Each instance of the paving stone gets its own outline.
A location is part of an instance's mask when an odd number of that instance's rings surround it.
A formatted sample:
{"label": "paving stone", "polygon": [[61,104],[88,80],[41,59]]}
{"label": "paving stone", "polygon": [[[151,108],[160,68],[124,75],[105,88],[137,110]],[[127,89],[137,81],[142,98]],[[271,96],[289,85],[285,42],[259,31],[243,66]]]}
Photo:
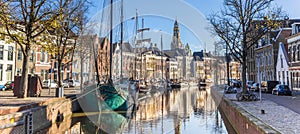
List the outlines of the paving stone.
{"label": "paving stone", "polygon": [[[235,94],[224,94],[224,98],[225,97],[229,99],[234,103],[241,107],[251,114],[267,124],[282,133],[287,134],[296,134],[300,133],[300,114],[297,113],[283,106],[277,104],[272,101],[264,99],[261,101],[254,101],[248,102],[236,101]],[[261,114],[260,112],[262,109],[265,110],[265,114]]]}

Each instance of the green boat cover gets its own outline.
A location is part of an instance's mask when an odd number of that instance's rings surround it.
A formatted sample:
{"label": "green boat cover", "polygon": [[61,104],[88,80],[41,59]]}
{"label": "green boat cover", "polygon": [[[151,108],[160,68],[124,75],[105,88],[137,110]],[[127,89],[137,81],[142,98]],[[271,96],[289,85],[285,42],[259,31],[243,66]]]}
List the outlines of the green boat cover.
{"label": "green boat cover", "polygon": [[116,89],[112,86],[108,86],[106,85],[104,86],[100,86],[100,93],[102,96],[104,100],[108,107],[109,106],[112,110],[117,111],[126,111],[127,109],[126,99],[118,93]]}

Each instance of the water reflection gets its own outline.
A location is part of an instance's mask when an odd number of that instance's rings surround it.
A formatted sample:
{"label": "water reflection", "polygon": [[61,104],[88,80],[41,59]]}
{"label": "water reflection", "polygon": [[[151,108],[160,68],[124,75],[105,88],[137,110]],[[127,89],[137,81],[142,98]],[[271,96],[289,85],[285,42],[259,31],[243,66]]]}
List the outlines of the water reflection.
{"label": "water reflection", "polygon": [[[138,109],[131,120],[117,113],[107,112],[102,112],[101,114],[90,117],[73,118],[73,124],[77,124],[75,128],[71,127],[68,131],[75,129],[78,130],[78,126],[80,126],[80,132],[87,133],[174,133],[178,134],[183,133],[228,133],[217,107],[210,93],[210,89],[200,90],[197,88],[186,88],[178,90],[169,90],[162,93],[156,93],[140,95]],[[98,124],[92,123],[91,119],[95,119]]]}

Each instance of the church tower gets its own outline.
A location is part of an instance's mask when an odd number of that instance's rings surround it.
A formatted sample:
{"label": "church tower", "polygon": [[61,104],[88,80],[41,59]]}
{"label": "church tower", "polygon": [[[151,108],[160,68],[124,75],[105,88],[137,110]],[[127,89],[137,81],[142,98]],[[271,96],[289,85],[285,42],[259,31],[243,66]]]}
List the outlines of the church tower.
{"label": "church tower", "polygon": [[173,34],[171,46],[171,50],[174,50],[180,48],[178,49],[182,49],[182,45],[180,37],[180,31],[179,26],[176,18],[174,25],[173,32]]}

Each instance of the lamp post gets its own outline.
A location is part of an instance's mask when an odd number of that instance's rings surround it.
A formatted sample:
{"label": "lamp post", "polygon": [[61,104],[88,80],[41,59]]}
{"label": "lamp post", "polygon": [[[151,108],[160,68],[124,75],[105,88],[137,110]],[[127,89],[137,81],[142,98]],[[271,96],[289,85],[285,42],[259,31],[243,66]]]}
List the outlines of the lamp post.
{"label": "lamp post", "polygon": [[258,62],[257,66],[258,64],[258,75],[259,89],[259,97],[260,101],[262,101],[261,96],[261,87],[260,80],[261,82],[260,68],[260,56],[258,53],[256,56]]}
{"label": "lamp post", "polygon": [[50,73],[50,82],[49,80],[50,86],[47,82],[49,90],[48,93],[48,95],[50,95],[51,85],[52,76],[52,72],[54,72],[53,67],[52,69],[53,65],[52,67],[53,61],[52,63],[53,59],[52,57],[50,60],[50,65],[51,65],[49,73]]}

